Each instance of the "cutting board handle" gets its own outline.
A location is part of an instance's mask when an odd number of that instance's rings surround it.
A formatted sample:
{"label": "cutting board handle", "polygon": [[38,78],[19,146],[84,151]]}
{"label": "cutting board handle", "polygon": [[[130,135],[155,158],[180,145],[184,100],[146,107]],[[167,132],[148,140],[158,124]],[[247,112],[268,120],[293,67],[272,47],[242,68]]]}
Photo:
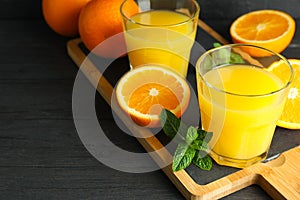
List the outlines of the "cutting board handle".
{"label": "cutting board handle", "polygon": [[271,196],[275,199],[288,199],[293,200],[300,199],[300,146],[298,146],[281,154],[278,158],[267,163],[262,163],[249,167],[248,170],[252,170],[259,175],[257,178],[255,183],[259,185]]}

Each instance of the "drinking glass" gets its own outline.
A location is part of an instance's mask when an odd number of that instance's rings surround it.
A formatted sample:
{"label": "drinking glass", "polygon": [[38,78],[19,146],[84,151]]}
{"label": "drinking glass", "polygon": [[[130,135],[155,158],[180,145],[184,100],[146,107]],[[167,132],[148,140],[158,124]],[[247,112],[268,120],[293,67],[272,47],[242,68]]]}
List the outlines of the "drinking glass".
{"label": "drinking glass", "polygon": [[[211,157],[219,164],[235,167],[243,168],[265,159],[267,155],[273,136],[277,121],[281,115],[287,95],[289,86],[293,77],[293,69],[287,60],[281,55],[260,47],[248,45],[235,44],[231,45],[226,45],[216,48],[210,50],[201,55],[196,64],[196,74],[199,106],[200,106],[202,128],[213,133],[213,137],[209,144]],[[252,57],[248,52],[260,52],[263,57]]]}
{"label": "drinking glass", "polygon": [[197,22],[200,10],[200,8],[197,2],[193,0],[135,0],[135,1],[139,8],[139,12],[133,15],[129,15],[127,11],[131,8],[133,0],[125,0],[121,6],[120,11],[123,18],[123,28],[125,35],[125,39],[131,68],[141,67],[145,65],[156,65],[169,68],[180,74],[181,76],[186,77],[188,68],[190,52],[194,42],[197,28]]}

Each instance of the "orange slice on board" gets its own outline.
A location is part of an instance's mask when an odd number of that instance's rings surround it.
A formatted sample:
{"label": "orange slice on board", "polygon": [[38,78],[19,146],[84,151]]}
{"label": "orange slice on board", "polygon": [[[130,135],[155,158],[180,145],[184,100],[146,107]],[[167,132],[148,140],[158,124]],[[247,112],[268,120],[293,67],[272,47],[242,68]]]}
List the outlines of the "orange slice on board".
{"label": "orange slice on board", "polygon": [[[278,126],[290,129],[300,129],[300,76],[300,60],[296,59],[288,59],[294,70],[294,78],[290,86],[287,99],[286,102],[283,112],[280,118],[277,123]],[[283,75],[288,73],[289,72],[285,72],[286,67],[279,67],[281,66],[281,62],[276,62],[271,65],[268,70],[280,77],[280,76],[285,76]]]}
{"label": "orange slice on board", "polygon": [[160,121],[159,116],[162,108],[168,109],[178,117],[182,116],[188,105],[190,97],[190,89],[185,79],[176,73],[165,68],[156,66],[152,66],[144,66],[132,70],[123,75],[119,81],[116,88],[116,97],[120,106],[132,119],[136,123],[141,126],[154,127],[160,127]]}
{"label": "orange slice on board", "polygon": [[[295,31],[295,22],[293,18],[287,13],[275,10],[259,10],[257,11],[249,12],[237,18],[231,25],[230,30],[230,34],[234,43],[243,43],[255,45],[263,47],[278,53],[282,52],[290,43],[292,41]],[[253,51],[249,52],[250,55],[259,57],[266,56],[262,51],[258,51],[254,52]]]}

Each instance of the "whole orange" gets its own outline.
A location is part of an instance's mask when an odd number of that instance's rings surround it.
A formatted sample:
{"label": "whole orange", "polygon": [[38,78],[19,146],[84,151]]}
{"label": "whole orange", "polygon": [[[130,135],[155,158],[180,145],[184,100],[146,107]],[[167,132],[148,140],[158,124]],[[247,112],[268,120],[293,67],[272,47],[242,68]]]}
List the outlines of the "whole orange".
{"label": "whole orange", "polygon": [[[120,7],[123,1],[124,0],[92,0],[81,10],[79,18],[79,33],[82,40],[87,49],[100,56],[109,58],[113,58],[117,57],[120,52],[126,52],[126,47],[123,34],[118,34],[122,32],[122,17],[120,13]],[[132,15],[138,12],[138,7],[135,2],[130,0],[128,12],[129,15]],[[114,40],[106,40],[111,37],[117,35]],[[98,46],[102,41],[105,45]]]}
{"label": "whole orange", "polygon": [[52,29],[57,33],[64,36],[72,37],[78,35],[78,20],[80,12],[83,6],[84,6],[91,0],[43,0],[42,3],[42,9],[44,18],[47,23],[50,27]]}

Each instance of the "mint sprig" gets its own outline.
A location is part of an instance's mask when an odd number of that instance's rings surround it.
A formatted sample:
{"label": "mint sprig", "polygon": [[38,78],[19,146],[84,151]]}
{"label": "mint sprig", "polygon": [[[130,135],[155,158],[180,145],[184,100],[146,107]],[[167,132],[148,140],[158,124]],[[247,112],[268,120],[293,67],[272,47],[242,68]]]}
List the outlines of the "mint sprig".
{"label": "mint sprig", "polygon": [[193,159],[196,153],[196,150],[191,147],[185,143],[179,143],[173,157],[172,170],[174,171],[178,171],[185,168],[189,166]]}
{"label": "mint sprig", "polygon": [[[229,64],[232,63],[238,63],[242,64],[245,63],[244,59],[238,54],[233,52],[228,49],[221,49],[219,52],[219,57],[222,61],[223,63],[225,59],[226,61],[226,57],[227,59],[229,54],[230,56]],[[214,44],[213,42],[213,46],[216,48],[217,47],[223,46],[220,43],[216,42]]]}
{"label": "mint sprig", "polygon": [[204,170],[210,170],[212,167],[212,162],[211,158],[207,155],[208,149],[208,143],[212,136],[212,132],[207,132],[203,130],[192,126],[188,127],[178,118],[171,112],[167,109],[163,109],[160,115],[161,124],[163,128],[164,133],[171,138],[175,140],[178,144],[173,157],[172,170],[174,171],[178,171],[187,167],[192,163]]}

